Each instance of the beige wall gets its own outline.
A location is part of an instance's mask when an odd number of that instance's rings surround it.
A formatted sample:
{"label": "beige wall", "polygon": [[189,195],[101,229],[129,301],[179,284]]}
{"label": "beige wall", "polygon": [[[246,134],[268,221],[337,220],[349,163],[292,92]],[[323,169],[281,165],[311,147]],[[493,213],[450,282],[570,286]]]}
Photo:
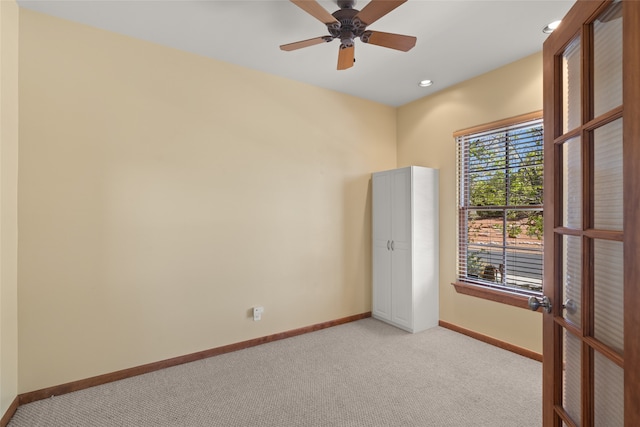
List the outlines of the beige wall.
{"label": "beige wall", "polygon": [[[455,146],[452,131],[542,108],[542,60],[539,54],[396,109],[21,9],[20,21],[19,300],[19,392],[25,392],[359,313],[370,311],[370,172],[417,164],[440,169],[441,273],[440,319],[535,351],[541,352],[540,314],[458,294],[453,290],[456,256]],[[254,304],[266,307],[262,322],[252,322],[248,312]],[[1,351],[4,383],[5,346]]]}
{"label": "beige wall", "polygon": [[18,129],[18,26],[19,16],[17,4],[12,0],[1,0],[0,5],[0,417],[2,417],[16,397],[18,389],[18,329],[17,284],[17,203]]}
{"label": "beige wall", "polygon": [[[334,319],[370,311],[370,173],[396,166],[396,120],[393,108],[24,10],[20,13],[19,314],[20,393]],[[263,321],[255,322],[248,315],[252,305],[264,305]]]}
{"label": "beige wall", "polygon": [[399,108],[397,114],[398,141],[398,166],[417,165],[440,168],[440,320],[457,325],[539,353],[542,349],[541,314],[456,293],[451,284],[456,279],[457,229],[456,178],[456,147],[452,133],[458,130],[542,109],[542,54],[536,54]]}

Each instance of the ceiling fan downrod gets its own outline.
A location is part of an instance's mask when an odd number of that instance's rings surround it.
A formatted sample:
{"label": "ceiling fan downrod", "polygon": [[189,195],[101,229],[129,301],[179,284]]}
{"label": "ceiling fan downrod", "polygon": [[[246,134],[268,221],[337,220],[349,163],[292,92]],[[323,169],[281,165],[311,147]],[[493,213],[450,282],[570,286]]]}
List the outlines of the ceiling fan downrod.
{"label": "ceiling fan downrod", "polygon": [[342,9],[349,8],[353,8],[354,5],[355,7],[356,1],[357,0],[337,0],[337,5]]}

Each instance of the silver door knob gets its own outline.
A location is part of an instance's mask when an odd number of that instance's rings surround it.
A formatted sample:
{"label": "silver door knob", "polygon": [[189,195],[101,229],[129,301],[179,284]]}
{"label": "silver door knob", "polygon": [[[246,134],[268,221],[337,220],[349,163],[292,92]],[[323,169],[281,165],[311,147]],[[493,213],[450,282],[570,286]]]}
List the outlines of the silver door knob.
{"label": "silver door knob", "polygon": [[552,309],[552,305],[551,302],[547,296],[543,296],[542,298],[534,297],[536,296],[531,296],[528,300],[528,304],[529,308],[533,311],[537,311],[541,306],[546,313],[550,313]]}
{"label": "silver door knob", "polygon": [[562,308],[566,310],[568,314],[572,315],[576,313],[578,309],[577,304],[571,299],[567,299],[563,305]]}

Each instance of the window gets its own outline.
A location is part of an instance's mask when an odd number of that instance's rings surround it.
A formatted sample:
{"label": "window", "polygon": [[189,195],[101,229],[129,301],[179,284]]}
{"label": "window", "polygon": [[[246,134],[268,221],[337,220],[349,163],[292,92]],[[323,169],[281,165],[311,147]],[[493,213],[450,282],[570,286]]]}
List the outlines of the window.
{"label": "window", "polygon": [[454,133],[458,148],[459,230],[458,281],[526,295],[540,294],[542,289],[543,257],[543,126],[540,112]]}

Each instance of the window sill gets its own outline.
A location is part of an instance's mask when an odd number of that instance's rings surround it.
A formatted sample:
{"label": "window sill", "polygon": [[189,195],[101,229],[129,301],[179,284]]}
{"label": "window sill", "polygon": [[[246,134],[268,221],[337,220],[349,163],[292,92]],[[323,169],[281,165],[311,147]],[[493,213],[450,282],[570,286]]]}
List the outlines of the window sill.
{"label": "window sill", "polygon": [[[523,295],[508,292],[490,288],[465,282],[456,282],[452,284],[458,293],[489,300],[529,310],[528,301],[528,297]],[[540,308],[537,312],[541,312]]]}

